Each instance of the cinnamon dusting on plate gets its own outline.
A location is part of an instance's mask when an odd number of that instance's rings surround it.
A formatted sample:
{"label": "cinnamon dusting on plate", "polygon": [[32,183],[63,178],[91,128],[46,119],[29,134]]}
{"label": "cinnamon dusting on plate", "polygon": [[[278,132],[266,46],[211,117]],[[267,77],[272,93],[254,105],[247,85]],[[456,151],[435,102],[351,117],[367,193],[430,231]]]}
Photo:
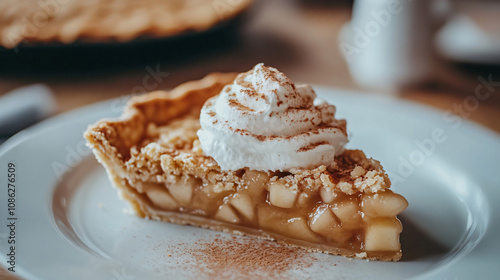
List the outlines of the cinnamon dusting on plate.
{"label": "cinnamon dusting on plate", "polygon": [[219,237],[212,240],[203,240],[192,243],[180,243],[176,245],[174,252],[168,252],[173,257],[189,257],[194,263],[185,266],[186,269],[196,267],[196,274],[199,274],[199,279],[262,279],[293,278],[293,270],[303,270],[311,267],[318,260],[312,254],[303,249],[280,244],[265,240],[258,240],[242,237],[234,237],[228,238],[223,238]]}

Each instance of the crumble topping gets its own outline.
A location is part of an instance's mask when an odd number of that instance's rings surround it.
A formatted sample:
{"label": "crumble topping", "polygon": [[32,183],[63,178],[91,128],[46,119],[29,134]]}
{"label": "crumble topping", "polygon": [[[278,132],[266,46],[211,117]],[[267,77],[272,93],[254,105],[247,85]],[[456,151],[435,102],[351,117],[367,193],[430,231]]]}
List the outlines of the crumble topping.
{"label": "crumble topping", "polygon": [[[209,185],[213,185],[211,191],[222,192],[235,189],[244,184],[239,171],[222,171],[214,159],[204,154],[201,148],[196,133],[200,126],[195,114],[191,114],[183,118],[175,120],[164,126],[157,126],[151,123],[147,126],[147,135],[142,147],[135,146],[131,148],[131,155],[125,164],[130,173],[135,172],[136,179],[142,181],[154,178],[157,183],[167,178],[171,179],[186,176],[193,175]],[[270,178],[270,182],[278,182],[289,188],[302,190],[307,189],[314,191],[322,187],[334,190],[338,190],[349,195],[360,193],[374,193],[389,187],[390,183],[388,178],[378,161],[366,158],[363,152],[358,150],[346,150],[344,153],[335,157],[335,165],[328,169],[325,164],[313,169],[292,169],[288,172],[267,172]],[[226,182],[235,182],[230,185]]]}

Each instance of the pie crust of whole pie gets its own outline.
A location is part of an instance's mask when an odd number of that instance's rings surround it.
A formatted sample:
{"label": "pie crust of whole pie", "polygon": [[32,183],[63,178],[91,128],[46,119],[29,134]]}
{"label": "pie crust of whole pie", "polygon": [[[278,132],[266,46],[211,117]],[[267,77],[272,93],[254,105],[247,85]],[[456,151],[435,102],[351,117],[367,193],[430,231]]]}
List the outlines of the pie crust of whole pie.
{"label": "pie crust of whole pie", "polygon": [[371,260],[398,261],[402,255],[399,237],[403,227],[396,216],[408,206],[408,202],[402,196],[391,191],[389,178],[378,161],[367,158],[361,150],[346,150],[336,157],[333,167],[320,166],[314,169],[293,169],[288,172],[258,171],[246,168],[233,171],[222,171],[215,160],[203,153],[196,132],[200,128],[199,119],[200,110],[206,100],[220,92],[224,86],[233,82],[236,73],[213,73],[200,80],[183,84],[170,91],[158,91],[132,98],[127,105],[121,118],[117,120],[102,120],[88,128],[84,135],[99,161],[104,165],[114,185],[138,216],[172,223],[196,226],[235,234],[255,236],[301,247],[308,250]]}
{"label": "pie crust of whole pie", "polygon": [[115,40],[116,41],[128,41],[140,36],[153,37],[162,37],[178,35],[187,31],[205,31],[218,24],[229,20],[240,14],[250,6],[252,0],[138,0],[49,0],[45,1],[33,0],[1,0],[0,5],[0,45],[9,48],[13,48],[23,41],[34,42],[55,42],[70,43],[79,39],[83,41],[98,42]]}

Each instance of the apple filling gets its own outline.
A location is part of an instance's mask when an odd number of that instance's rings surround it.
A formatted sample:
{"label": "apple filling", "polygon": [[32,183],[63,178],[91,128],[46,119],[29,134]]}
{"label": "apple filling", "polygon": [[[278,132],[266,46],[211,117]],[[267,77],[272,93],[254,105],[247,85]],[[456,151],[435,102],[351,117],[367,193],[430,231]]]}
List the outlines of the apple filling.
{"label": "apple filling", "polygon": [[373,252],[377,254],[400,252],[399,236],[402,230],[401,222],[395,217],[409,205],[402,196],[387,189],[374,193],[358,193],[351,196],[336,189],[322,187],[316,190],[305,188],[301,190],[297,187],[289,187],[279,182],[279,174],[269,173],[251,170],[240,170],[241,182],[237,188],[214,190],[213,186],[204,185],[202,180],[190,175],[177,177],[173,180],[165,183],[145,184],[142,190],[156,210],[185,213],[217,220],[232,225],[239,225],[255,229],[261,229],[288,238],[345,249],[355,252]]}

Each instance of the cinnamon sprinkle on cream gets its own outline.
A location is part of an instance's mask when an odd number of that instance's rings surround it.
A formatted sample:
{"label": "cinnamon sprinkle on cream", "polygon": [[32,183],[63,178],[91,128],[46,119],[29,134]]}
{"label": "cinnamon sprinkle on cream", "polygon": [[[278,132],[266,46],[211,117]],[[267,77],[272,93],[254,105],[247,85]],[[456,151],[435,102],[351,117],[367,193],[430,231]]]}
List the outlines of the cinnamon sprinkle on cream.
{"label": "cinnamon sprinkle on cream", "polygon": [[298,152],[303,152],[311,150],[321,145],[324,145],[329,144],[328,142],[324,141],[320,142],[312,143],[310,145],[302,147],[301,148],[296,151]]}
{"label": "cinnamon sprinkle on cream", "polygon": [[230,99],[229,102],[229,106],[237,108],[240,110],[245,111],[249,111],[253,112],[254,110],[244,105],[233,99]]}

